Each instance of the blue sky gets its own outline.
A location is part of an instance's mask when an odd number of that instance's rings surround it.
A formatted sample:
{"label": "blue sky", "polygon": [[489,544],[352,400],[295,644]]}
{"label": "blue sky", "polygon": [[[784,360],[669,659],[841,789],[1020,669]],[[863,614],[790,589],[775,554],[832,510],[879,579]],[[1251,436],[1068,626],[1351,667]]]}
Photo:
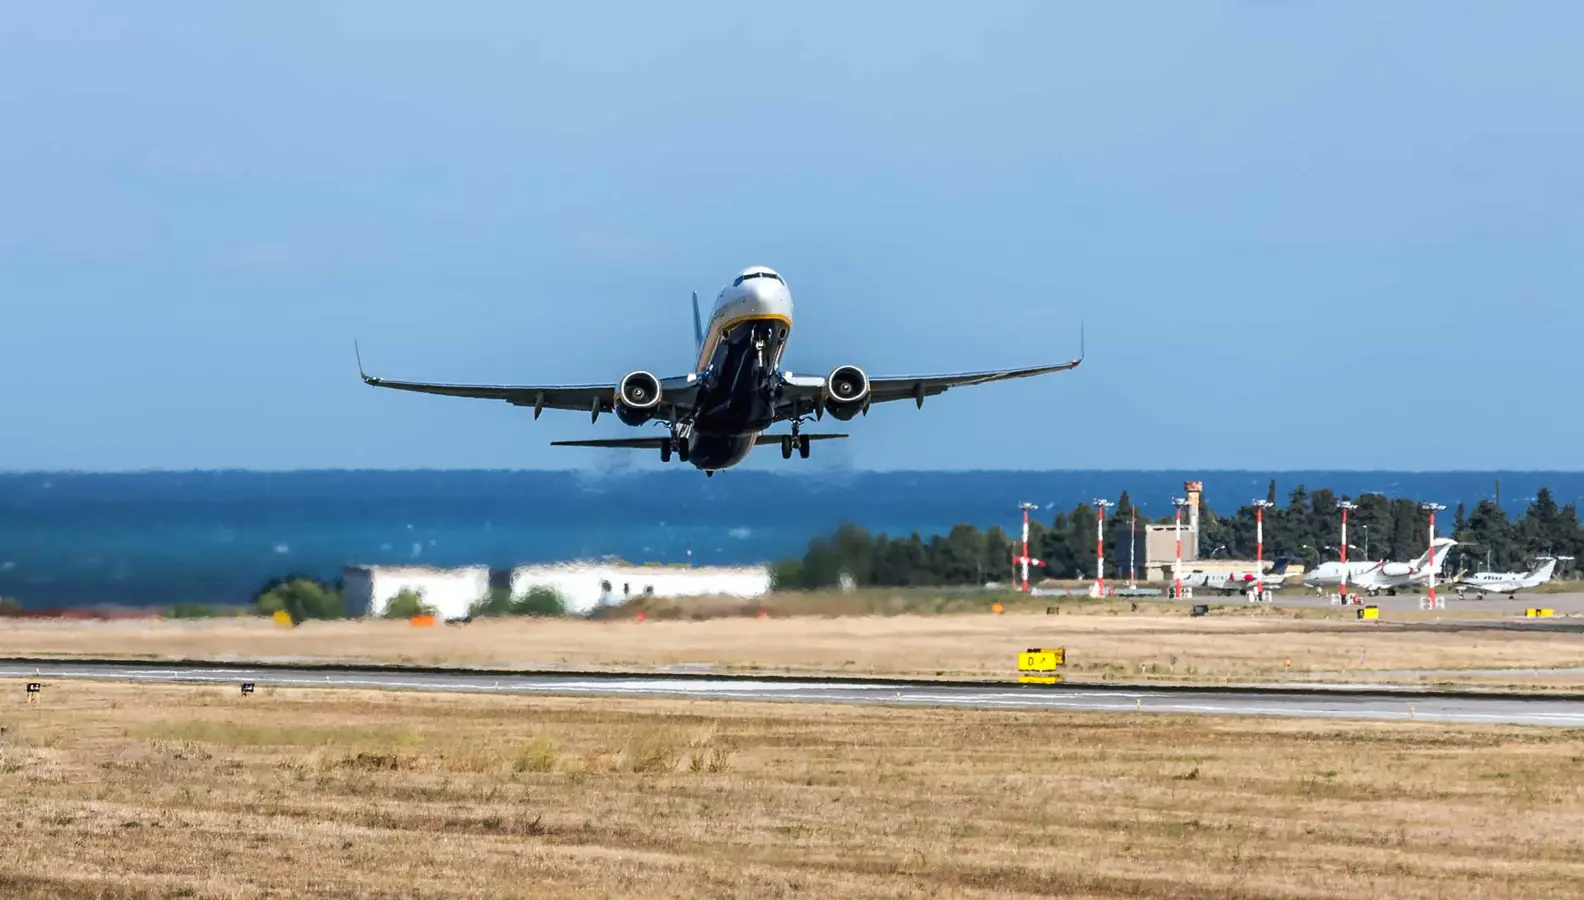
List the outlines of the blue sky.
{"label": "blue sky", "polygon": [[[613,381],[635,367],[680,374],[691,361],[690,290],[709,298],[740,267],[774,265],[792,284],[798,324],[788,363],[808,372],[852,362],[877,375],[968,370],[1070,358],[1086,321],[1089,358],[1078,371],[877,409],[807,463],[761,452],[751,464],[771,468],[1578,468],[1584,266],[1584,7],[1567,3],[807,3],[760,13],[736,4],[385,3],[333,4],[18,4],[0,29],[0,364],[0,468],[654,467],[647,455],[548,447],[549,440],[623,433],[620,424],[575,413],[532,415],[501,403],[375,391],[356,380],[354,336],[371,371],[392,378],[521,383]],[[1234,432],[1238,421],[1289,429],[1271,438]]]}

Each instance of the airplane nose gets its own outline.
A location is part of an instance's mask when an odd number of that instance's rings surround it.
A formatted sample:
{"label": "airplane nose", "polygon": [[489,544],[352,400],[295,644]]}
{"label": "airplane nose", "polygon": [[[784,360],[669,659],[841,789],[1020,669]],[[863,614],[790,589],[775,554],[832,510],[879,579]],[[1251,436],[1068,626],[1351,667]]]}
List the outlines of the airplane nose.
{"label": "airplane nose", "polygon": [[747,288],[748,296],[751,301],[757,303],[770,302],[778,293],[779,283],[767,278],[758,278],[745,283],[744,287]]}

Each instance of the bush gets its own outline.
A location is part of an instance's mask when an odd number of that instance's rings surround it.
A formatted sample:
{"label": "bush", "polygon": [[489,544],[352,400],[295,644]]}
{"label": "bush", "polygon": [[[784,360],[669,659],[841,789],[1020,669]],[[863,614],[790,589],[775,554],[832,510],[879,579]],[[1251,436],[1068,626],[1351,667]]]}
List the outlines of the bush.
{"label": "bush", "polygon": [[387,602],[383,617],[393,619],[407,619],[422,615],[436,615],[435,607],[424,602],[421,594],[408,588],[404,588]]}
{"label": "bush", "polygon": [[512,762],[513,772],[524,772],[547,773],[555,769],[559,756],[559,751],[556,740],[549,734],[541,733],[536,735],[519,748]]}
{"label": "bush", "polygon": [[169,618],[182,619],[212,618],[219,617],[234,617],[242,614],[243,609],[235,606],[219,606],[188,602],[178,602],[173,605],[169,613]]}
{"label": "bush", "polygon": [[333,619],[346,618],[345,599],[340,593],[309,576],[291,576],[285,579],[278,579],[266,585],[255,598],[255,607],[260,614],[271,615],[279,610],[284,610],[290,615],[294,624],[310,619]]}
{"label": "bush", "polygon": [[522,598],[514,598],[508,589],[502,588],[493,589],[490,594],[471,605],[469,612],[471,616],[565,616],[565,603],[553,588],[537,586],[532,588]]}
{"label": "bush", "polygon": [[804,565],[802,561],[794,558],[786,558],[775,563],[771,571],[771,589],[777,591],[784,591],[801,589],[806,587]]}
{"label": "bush", "polygon": [[530,589],[524,596],[512,602],[512,614],[531,616],[559,616],[565,614],[565,604],[557,591],[550,587],[537,586]]}

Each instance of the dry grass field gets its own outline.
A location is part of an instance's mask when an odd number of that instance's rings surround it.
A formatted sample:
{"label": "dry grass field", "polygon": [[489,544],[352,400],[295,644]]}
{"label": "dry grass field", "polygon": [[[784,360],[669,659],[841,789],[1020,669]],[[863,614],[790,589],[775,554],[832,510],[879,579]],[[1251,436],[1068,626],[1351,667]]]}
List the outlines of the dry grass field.
{"label": "dry grass field", "polygon": [[1584,895],[1584,732],[1512,727],[887,708],[672,701],[640,702],[270,688],[244,699],[234,688],[54,682],[29,706],[18,682],[0,682],[0,896],[12,900],[140,900],[158,898],[842,897],[1034,897],[1214,900],[1577,898]]}
{"label": "dry grass field", "polygon": [[[0,620],[0,656],[107,656],[137,659],[313,660],[497,667],[645,669],[690,664],[732,672],[998,678],[1015,676],[1016,653],[1031,646],[1066,646],[1068,680],[1116,680],[1202,683],[1301,680],[1317,677],[1356,681],[1449,682],[1579,688],[1584,673],[1490,675],[1477,670],[1515,668],[1562,669],[1584,667],[1584,637],[1577,633],[1512,630],[1416,631],[1391,622],[1373,623],[1303,611],[1265,609],[1192,618],[1183,607],[1094,603],[1050,615],[1030,612],[770,618],[560,620],[480,620],[466,625],[417,628],[403,621],[312,622],[286,629],[258,619],[91,622]],[[1463,674],[1422,676],[1403,670],[1465,670]]]}

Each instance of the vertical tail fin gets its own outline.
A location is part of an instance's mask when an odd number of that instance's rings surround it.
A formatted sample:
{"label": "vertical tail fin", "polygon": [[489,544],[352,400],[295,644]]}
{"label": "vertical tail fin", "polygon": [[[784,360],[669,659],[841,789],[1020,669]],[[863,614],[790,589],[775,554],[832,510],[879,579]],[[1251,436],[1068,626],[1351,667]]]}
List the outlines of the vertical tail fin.
{"label": "vertical tail fin", "polygon": [[1540,564],[1530,573],[1529,578],[1535,581],[1535,586],[1543,584],[1550,580],[1558,562],[1557,558],[1545,557],[1540,560]]}
{"label": "vertical tail fin", "polygon": [[697,292],[695,290],[692,294],[693,317],[695,337],[695,354],[701,353],[704,336],[698,302]]}

